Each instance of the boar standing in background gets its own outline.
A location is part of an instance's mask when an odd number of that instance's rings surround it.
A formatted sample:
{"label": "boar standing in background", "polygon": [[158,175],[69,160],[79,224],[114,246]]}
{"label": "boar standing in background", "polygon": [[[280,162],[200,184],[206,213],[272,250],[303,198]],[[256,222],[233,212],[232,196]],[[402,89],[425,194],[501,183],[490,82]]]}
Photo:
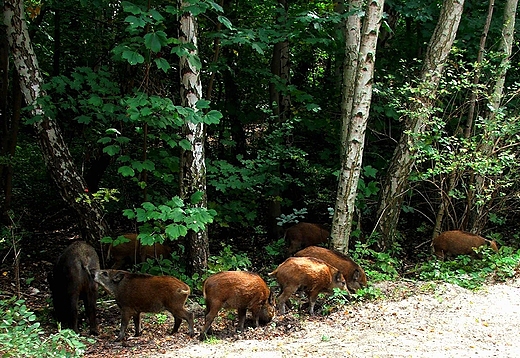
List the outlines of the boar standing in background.
{"label": "boar standing in background", "polygon": [[90,326],[90,334],[98,335],[98,329],[96,321],[96,316],[97,284],[94,280],[94,272],[100,269],[99,259],[95,249],[84,241],[76,241],[67,247],[59,257],[53,269],[52,275],[49,275],[49,280],[56,319],[62,324],[63,328],[70,328],[79,334],[78,323],[78,301],[83,300],[86,315]]}
{"label": "boar standing in background", "polygon": [[238,310],[238,321],[237,331],[243,331],[247,310],[251,310],[255,325],[258,328],[259,322],[266,323],[270,322],[274,316],[275,312],[273,295],[265,282],[258,274],[242,271],[223,271],[215,274],[209,277],[204,281],[203,288],[203,294],[206,300],[205,319],[205,323],[200,336],[200,340],[204,340],[214,319],[221,308]]}
{"label": "boar standing in background", "polygon": [[117,270],[102,270],[96,272],[95,279],[104,289],[115,297],[115,300],[121,311],[121,326],[119,334],[116,341],[120,341],[124,338],[126,329],[131,318],[133,318],[135,329],[135,336],[140,336],[140,312],[158,313],[164,310],[168,310],[174,317],[174,324],[173,333],[177,332],[183,319],[187,321],[190,337],[194,337],[194,314],[187,311],[184,305],[190,293],[190,289],[188,285],[174,277],[168,276],[154,276],[146,274],[136,274],[125,271]]}
{"label": "boar standing in background", "polygon": [[490,247],[493,251],[498,252],[497,242],[488,240],[478,235],[463,231],[457,230],[453,230],[451,231],[445,231],[433,239],[432,244],[435,254],[438,258],[443,259],[446,257],[454,257],[460,255],[470,255],[473,257],[478,257],[474,250],[476,248],[486,245]]}
{"label": "boar standing in background", "polygon": [[349,257],[338,252],[324,248],[315,246],[310,246],[297,252],[294,256],[299,257],[312,257],[320,259],[339,270],[345,278],[347,286],[350,292],[355,293],[357,290],[367,286],[367,278],[363,269]]}
{"label": "boar standing in background", "polygon": [[114,262],[112,266],[113,269],[120,269],[130,267],[135,264],[138,264],[144,262],[150,258],[161,258],[159,257],[168,258],[171,254],[171,249],[167,246],[163,244],[157,243],[153,245],[143,245],[137,238],[137,233],[129,233],[121,235],[130,240],[126,242],[115,245],[109,245],[107,253],[107,260]]}
{"label": "boar standing in background", "polygon": [[299,250],[309,246],[327,243],[331,232],[322,225],[312,223],[300,222],[287,229],[284,236],[286,242],[288,255],[292,255]]}
{"label": "boar standing in background", "polygon": [[278,266],[279,267],[268,275],[274,276],[279,284],[281,289],[281,293],[278,298],[278,307],[281,314],[285,314],[285,301],[300,288],[304,289],[309,298],[310,307],[309,308],[309,313],[314,315],[314,308],[318,294],[321,292],[331,292],[335,287],[346,290],[346,283],[344,277],[338,269],[329,265],[322,260],[310,257],[290,257]]}

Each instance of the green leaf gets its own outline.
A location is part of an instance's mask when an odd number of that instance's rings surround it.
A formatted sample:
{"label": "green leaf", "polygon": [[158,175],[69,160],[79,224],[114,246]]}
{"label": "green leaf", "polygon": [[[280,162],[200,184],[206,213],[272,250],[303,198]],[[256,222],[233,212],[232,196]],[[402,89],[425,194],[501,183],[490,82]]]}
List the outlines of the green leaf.
{"label": "green leaf", "polygon": [[186,235],[188,231],[186,227],[182,225],[176,224],[170,224],[166,226],[165,233],[172,239],[176,239],[180,237],[182,237]]}
{"label": "green leaf", "polygon": [[146,23],[142,18],[134,16],[129,16],[125,18],[125,22],[129,23],[130,27],[133,28],[145,28],[143,27],[147,24]]}
{"label": "green leaf", "polygon": [[154,61],[157,67],[163,71],[165,74],[171,68],[170,64],[163,58],[155,58]]}
{"label": "green leaf", "polygon": [[264,51],[263,50],[258,43],[252,43],[252,48],[258,53],[262,55],[264,54]]}
{"label": "green leaf", "polygon": [[85,115],[81,115],[75,118],[75,119],[78,123],[83,124],[90,124],[92,122],[92,118],[89,116]]}
{"label": "green leaf", "polygon": [[185,150],[190,151],[192,150],[191,144],[188,140],[184,139],[182,139],[179,143],[180,147]]}
{"label": "green leaf", "polygon": [[187,54],[186,56],[188,61],[192,67],[196,69],[196,70],[200,70],[202,67],[202,65],[200,59],[197,55],[193,54]]}
{"label": "green leaf", "polygon": [[141,14],[142,12],[140,8],[132,3],[131,2],[123,1],[122,4],[123,9],[126,13],[127,12],[134,14],[134,15]]}
{"label": "green leaf", "polygon": [[167,39],[166,35],[167,34],[162,31],[159,31],[155,32],[149,33],[144,36],[144,41],[146,48],[147,48],[156,53],[160,51],[162,47],[163,46],[167,45]]}
{"label": "green leaf", "polygon": [[127,50],[125,51],[123,51],[122,57],[128,61],[131,65],[135,65],[139,63],[144,63],[144,57],[135,51]]}
{"label": "green leaf", "polygon": [[221,112],[216,110],[210,110],[204,117],[204,123],[209,124],[218,124],[223,116]]}
{"label": "green leaf", "polygon": [[200,202],[204,195],[204,192],[198,191],[193,194],[192,194],[190,198],[190,202],[193,204],[198,204],[196,203]]}
{"label": "green leaf", "polygon": [[127,166],[122,166],[118,169],[118,173],[119,173],[125,177],[128,177],[136,175],[135,174],[135,172],[131,167]]}
{"label": "green leaf", "polygon": [[119,153],[121,149],[119,145],[111,145],[104,148],[103,147],[103,152],[108,154],[111,156],[113,156]]}
{"label": "green leaf", "polygon": [[221,23],[227,28],[231,30],[233,30],[233,27],[231,21],[225,17],[219,15],[217,18],[220,23]]}

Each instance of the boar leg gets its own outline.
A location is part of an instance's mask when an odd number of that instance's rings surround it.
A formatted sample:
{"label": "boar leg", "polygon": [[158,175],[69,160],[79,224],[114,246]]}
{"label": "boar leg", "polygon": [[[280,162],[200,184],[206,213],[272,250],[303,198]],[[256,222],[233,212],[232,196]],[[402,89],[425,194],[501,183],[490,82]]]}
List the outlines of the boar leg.
{"label": "boar leg", "polygon": [[172,313],[173,316],[174,314],[174,324],[173,333],[179,332],[178,331],[178,330],[182,322],[182,319],[186,320],[188,324],[189,334],[190,338],[194,336],[194,314],[185,310],[182,310],[176,314]]}
{"label": "boar leg", "polygon": [[206,308],[205,323],[199,338],[201,341],[205,339],[206,335],[209,330],[212,323],[214,319],[217,315],[222,305],[221,303],[212,305],[208,302],[206,302]]}
{"label": "boar leg", "polygon": [[294,294],[297,290],[298,286],[287,286],[283,288],[283,292],[279,295],[278,300],[278,308],[280,312],[280,314],[285,314],[285,303],[290,296]]}
{"label": "boar leg", "polygon": [[67,323],[68,327],[65,328],[69,328],[73,330],[77,333],[79,333],[78,324],[78,308],[79,294],[73,293],[68,301],[68,305],[66,312],[71,315],[70,316]]}
{"label": "boar leg", "polygon": [[85,311],[89,321],[90,327],[90,333],[93,335],[98,335],[99,331],[96,320],[96,310],[97,290],[97,286],[96,289],[91,288],[84,299]]}
{"label": "boar leg", "polygon": [[135,335],[136,337],[141,335],[141,326],[140,313],[138,312],[133,315],[133,319],[135,328]]}
{"label": "boar leg", "polygon": [[314,308],[319,292],[318,290],[314,292],[311,292],[307,295],[309,295],[309,312],[312,316],[314,313]]}
{"label": "boar leg", "polygon": [[[116,341],[120,341],[124,339],[125,334],[126,330],[127,327],[131,317],[132,317],[132,312],[128,310],[121,309],[121,325],[120,332],[116,340]],[[137,324],[136,326],[136,332],[138,331]],[[134,318],[134,324],[135,322],[135,316]]]}
{"label": "boar leg", "polygon": [[240,331],[240,332],[244,331],[244,326],[247,310],[247,308],[239,308],[238,311],[238,321],[237,332]]}

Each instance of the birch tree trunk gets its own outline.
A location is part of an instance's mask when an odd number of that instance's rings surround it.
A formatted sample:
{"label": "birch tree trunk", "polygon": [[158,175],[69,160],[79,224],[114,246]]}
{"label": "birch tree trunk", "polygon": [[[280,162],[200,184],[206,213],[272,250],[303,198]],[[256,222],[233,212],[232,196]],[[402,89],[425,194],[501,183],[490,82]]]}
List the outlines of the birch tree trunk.
{"label": "birch tree trunk", "polygon": [[[203,192],[202,200],[195,204],[198,207],[207,207],[206,180],[205,153],[205,130],[203,122],[195,123],[187,121],[183,127],[183,136],[191,144],[191,150],[181,150],[180,183],[181,197],[185,200],[189,200],[192,195],[197,192]],[[181,85],[180,92],[182,106],[191,108],[197,112],[196,104],[198,100],[202,98],[202,87],[200,77],[200,70],[190,63],[187,56],[182,56],[180,60],[179,68]],[[190,274],[198,273],[202,274],[207,269],[209,253],[209,242],[207,230],[196,232],[189,229],[186,239],[188,270]],[[194,49],[190,54],[196,56],[198,51],[197,24],[195,17],[188,11],[182,13],[180,20],[180,40],[184,43],[193,45]],[[189,2],[180,2],[181,10],[189,6]]]}
{"label": "birch tree trunk", "polygon": [[[24,17],[24,8],[22,0],[6,0],[4,4],[4,24],[7,28],[7,35],[14,65],[19,75],[21,91],[26,104],[32,106],[32,114],[41,118],[34,126],[46,165],[65,202],[75,210],[79,215],[83,238],[92,244],[97,244],[101,238],[109,234],[109,229],[104,217],[103,209],[97,202],[85,199],[84,195],[90,196],[84,180],[79,174],[60,130],[56,123],[47,116],[44,110],[36,101],[45,94],[42,88],[43,81],[35,54],[30,41],[26,23]],[[84,199],[75,200],[83,196]]]}
{"label": "birch tree trunk", "polygon": [[[506,0],[504,11],[502,33],[499,50],[503,54],[501,62],[497,72],[497,78],[492,92],[490,95],[490,101],[489,105],[490,109],[488,120],[489,122],[501,120],[496,118],[496,113],[499,111],[503,97],[504,87],[507,71],[511,64],[512,49],[514,38],[515,18],[518,2],[518,0]],[[468,203],[473,206],[471,218],[471,232],[480,232],[487,222],[488,211],[485,209],[490,205],[475,205],[475,199],[480,194],[485,194],[487,183],[484,177],[476,173],[475,178],[475,194],[472,201]],[[483,134],[484,142],[481,150],[488,156],[492,156],[495,149],[492,145],[498,139],[486,126]]]}
{"label": "birch tree trunk", "polygon": [[443,72],[444,65],[456,35],[463,10],[464,0],[444,0],[437,25],[428,45],[421,74],[421,80],[417,97],[413,99],[410,111],[411,115],[406,118],[405,127],[398,144],[394,151],[393,157],[389,165],[385,181],[382,188],[378,212],[379,221],[376,228],[382,235],[381,249],[385,249],[390,247],[395,239],[397,231],[397,227],[404,196],[409,189],[408,179],[415,161],[412,150],[415,134],[422,133],[432,110],[437,88]]}
{"label": "birch tree trunk", "polygon": [[[355,202],[363,155],[366,129],[371,101],[373,79],[377,40],[383,12],[384,0],[372,0],[367,3],[362,29],[360,25],[359,12],[347,18],[346,35],[346,45],[342,108],[342,118],[343,118],[341,139],[342,149],[341,158],[342,166],[340,174],[331,234],[333,247],[344,254],[348,251],[351,228],[355,210]],[[354,0],[349,3],[349,11],[361,9],[363,1]]]}

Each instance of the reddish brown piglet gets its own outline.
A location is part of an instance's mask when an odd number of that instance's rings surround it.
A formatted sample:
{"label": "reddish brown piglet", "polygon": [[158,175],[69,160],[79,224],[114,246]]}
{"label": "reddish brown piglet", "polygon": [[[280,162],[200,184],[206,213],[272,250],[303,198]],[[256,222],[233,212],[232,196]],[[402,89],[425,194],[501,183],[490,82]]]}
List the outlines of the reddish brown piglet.
{"label": "reddish brown piglet", "polygon": [[277,267],[277,269],[269,274],[275,277],[281,288],[281,293],[278,298],[278,306],[280,313],[285,314],[285,303],[289,297],[295,293],[300,288],[304,289],[309,298],[309,313],[314,315],[314,308],[318,294],[321,292],[331,292],[335,287],[346,290],[346,283],[344,277],[338,269],[329,265],[322,260],[310,257],[290,257]]}
{"label": "reddish brown piglet", "polygon": [[271,321],[275,314],[274,301],[273,295],[265,282],[258,274],[242,271],[223,271],[215,274],[209,277],[204,281],[203,288],[203,294],[206,300],[205,319],[205,323],[200,336],[200,340],[204,340],[214,319],[217,315],[220,309],[238,309],[238,322],[237,331],[243,331],[247,310],[251,311],[256,327],[261,323],[267,323]]}
{"label": "reddish brown piglet", "polygon": [[320,259],[332,266],[337,268],[343,275],[346,281],[347,287],[350,292],[354,293],[358,290],[367,286],[367,278],[363,269],[349,257],[338,252],[324,248],[315,246],[310,246],[295,253],[295,256],[300,257],[312,257]]}
{"label": "reddish brown piglet", "polygon": [[299,250],[309,246],[327,243],[330,233],[324,226],[317,224],[304,222],[300,222],[292,226],[286,230],[284,235],[287,247],[287,254],[291,255]]}
{"label": "reddish brown piglet", "polygon": [[95,272],[95,280],[105,288],[110,294],[114,295],[115,300],[121,311],[121,327],[120,332],[116,340],[119,341],[123,339],[130,319],[133,318],[135,329],[135,336],[140,336],[140,313],[145,312],[158,313],[164,310],[168,310],[174,317],[174,324],[173,333],[177,332],[183,319],[187,321],[190,336],[194,337],[194,314],[187,311],[184,305],[190,293],[190,289],[188,285],[174,277],[168,276],[155,276],[144,274],[136,274],[125,271],[117,270],[103,270]]}
{"label": "reddish brown piglet", "polygon": [[498,252],[497,242],[488,240],[478,235],[463,231],[457,230],[453,230],[451,231],[445,231],[433,239],[432,244],[435,255],[441,259],[448,257],[452,257],[460,255],[470,255],[474,257],[478,257],[474,250],[476,248],[487,245],[494,251]]}

